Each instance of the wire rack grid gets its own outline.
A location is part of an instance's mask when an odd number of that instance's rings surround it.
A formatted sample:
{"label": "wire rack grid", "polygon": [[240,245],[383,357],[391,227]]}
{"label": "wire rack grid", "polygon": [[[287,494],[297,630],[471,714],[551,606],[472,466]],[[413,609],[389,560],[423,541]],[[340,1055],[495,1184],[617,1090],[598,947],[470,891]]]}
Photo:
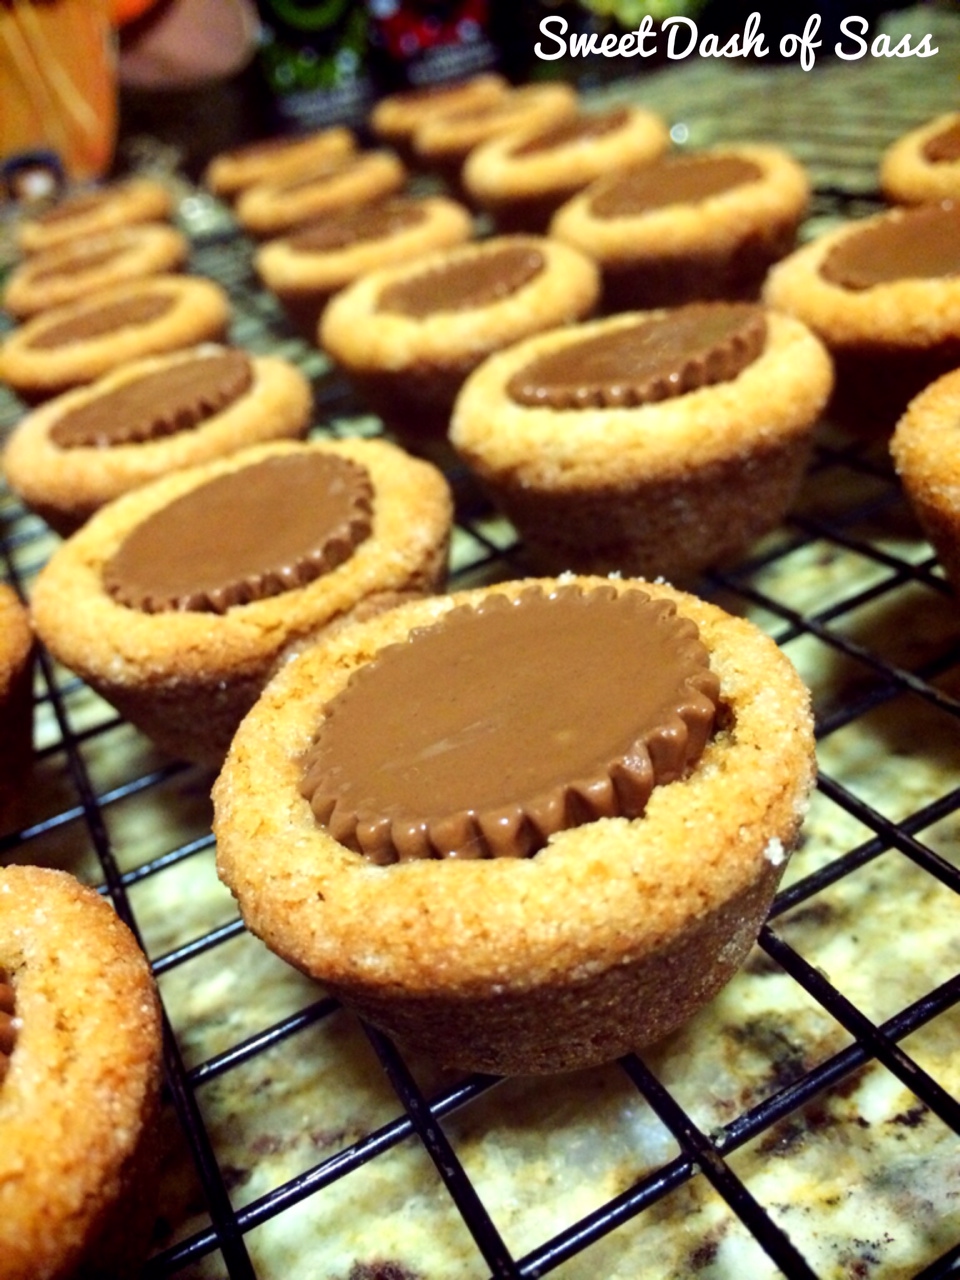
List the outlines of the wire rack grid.
{"label": "wire rack grid", "polygon": [[[36,691],[37,758],[23,826],[0,836],[0,860],[63,866],[102,888],[142,939],[165,1005],[166,1099],[160,1217],[146,1278],[430,1280],[453,1277],[940,1277],[960,1273],[960,641],[957,605],[892,473],[885,440],[851,438],[825,423],[803,491],[788,519],[741,564],[703,579],[701,593],[768,630],[793,660],[815,695],[820,775],[804,835],[756,948],[741,973],[706,1010],[664,1044],[597,1070],[537,1081],[451,1076],[360,1023],[247,935],[213,869],[208,773],[162,756],[86,687],[41,652]],[[881,207],[875,172],[881,146],[943,108],[945,76],[918,65],[825,67],[810,75],[702,62],[605,89],[645,101],[670,117],[677,140],[695,144],[747,134],[783,141],[810,167],[816,194],[805,234]],[[293,358],[314,381],[318,435],[380,432],[325,357],[299,340],[251,272],[250,247],[223,208],[189,189],[177,215],[192,240],[191,270],[221,280],[234,300],[233,341]],[[460,587],[524,575],[524,547],[460,472],[451,472],[458,507],[450,585]],[[25,597],[55,540],[6,488],[0,492],[0,566]],[[0,403],[0,437],[13,427],[24,408],[7,392]],[[948,52],[960,50],[953,13],[919,11],[942,24]]]}

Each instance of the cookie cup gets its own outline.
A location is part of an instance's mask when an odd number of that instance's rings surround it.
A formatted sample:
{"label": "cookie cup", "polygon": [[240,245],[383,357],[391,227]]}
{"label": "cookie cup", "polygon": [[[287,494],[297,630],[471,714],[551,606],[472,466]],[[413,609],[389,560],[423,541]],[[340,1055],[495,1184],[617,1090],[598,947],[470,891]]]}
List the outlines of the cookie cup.
{"label": "cookie cup", "polygon": [[545,232],[553,213],[574,194],[604,174],[623,167],[649,162],[666,152],[670,142],[667,126],[657,114],[643,107],[625,107],[594,113],[583,111],[574,119],[561,121],[562,137],[551,137],[556,126],[534,126],[509,131],[475,147],[468,155],[461,173],[464,192],[475,205],[489,213],[500,232]]}
{"label": "cookie cup", "polygon": [[771,306],[795,315],[812,329],[829,348],[835,365],[836,385],[828,412],[839,422],[861,433],[889,435],[911,399],[931,381],[960,364],[960,275],[899,279],[856,290],[842,287],[823,276],[822,268],[832,249],[848,238],[883,221],[912,216],[913,210],[902,207],[848,223],[809,242],[770,269],[763,291],[764,300]]}
{"label": "cookie cup", "polygon": [[138,1276],[150,1242],[156,1205],[155,1176],[161,1059],[160,1006],[148,964],[132,935],[105,899],[64,872],[35,867],[9,866],[0,870],[0,969],[9,985],[17,1027],[5,1077],[0,1085],[0,1248],[4,1280],[35,1280],[39,1277],[95,1276],[107,1280]]}
{"label": "cookie cup", "polygon": [[[56,659],[81,677],[167,753],[203,764],[220,764],[235,729],[271,674],[296,648],[337,629],[356,616],[369,616],[403,599],[439,590],[445,579],[453,507],[445,478],[430,464],[411,458],[385,440],[259,444],[217,461],[168,475],[110,503],[58,548],[37,579],[31,601],[36,630]],[[374,488],[372,531],[342,563],[305,585],[216,613],[181,609],[149,613],[117,603],[103,586],[104,567],[130,533],[144,520],[192,488],[266,458],[298,450],[327,452],[351,460],[366,469]]]}
{"label": "cookie cup", "polygon": [[72,303],[99,289],[147,276],[179,270],[187,259],[189,244],[181,232],[166,223],[144,223],[74,240],[27,258],[12,270],[4,287],[2,305],[14,318],[24,319],[52,307]]}
{"label": "cookie cup", "polygon": [[960,462],[956,447],[956,437],[960,420],[960,373],[960,368],[941,377],[914,398],[897,424],[891,439],[890,447],[895,467],[911,506],[955,591],[960,592]]}
{"label": "cookie cup", "polygon": [[[235,894],[247,926],[274,951],[321,983],[367,1020],[454,1068],[502,1073],[544,1073],[576,1069],[609,1060],[661,1037],[685,1020],[732,976],[755,941],[801,823],[814,773],[812,727],[807,693],[785,656],[752,625],[664,585],[617,581],[616,591],[638,586],[696,622],[721,686],[721,725],[684,779],[655,788],[641,818],[606,818],[560,832],[533,858],[414,860],[379,867],[335,841],[318,823],[298,788],[304,756],[324,715],[324,708],[360,665],[459,604],[478,604],[491,591],[515,596],[532,584],[527,580],[406,605],[302,655],[279,674],[241,725],[213,791],[219,874]],[[587,589],[607,580],[569,578]]]}
{"label": "cookie cup", "polygon": [[[529,335],[581,319],[593,312],[601,289],[596,265],[580,251],[544,237],[506,236],[435,251],[412,262],[367,273],[330,300],[319,323],[319,344],[348,375],[361,398],[408,447],[443,457],[453,403],[466,377],[486,356]],[[543,266],[531,279],[477,305],[440,307],[419,316],[381,306],[381,296],[389,289],[426,280],[433,275],[496,259],[502,251],[540,254]]]}
{"label": "cookie cup", "polygon": [[[802,167],[780,148],[756,144],[713,148],[688,156],[694,162],[701,156],[710,161],[742,163],[756,167],[756,177],[695,201],[671,203],[657,208],[602,217],[595,206],[618,177],[600,178],[559,208],[550,222],[550,234],[594,256],[604,276],[604,308],[609,311],[675,305],[695,299],[756,298],[771,265],[795,248],[797,230],[809,202],[809,181]],[[684,163],[687,157],[663,163]]]}
{"label": "cookie cup", "polygon": [[357,147],[355,135],[347,126],[335,125],[303,135],[268,138],[222,152],[212,157],[203,174],[203,185],[222,200],[233,202],[242,190],[258,182],[280,180],[310,166],[353,153]]}
{"label": "cookie cup", "polygon": [[[206,341],[220,341],[225,335],[232,311],[225,289],[212,280],[183,275],[164,274],[107,287],[81,300],[45,311],[13,330],[0,346],[0,376],[28,402],[35,403],[77,386],[83,385],[135,358],[174,351]],[[75,325],[89,326],[106,312],[117,316],[117,324],[53,341],[51,336]],[[158,313],[143,320],[127,311],[145,301],[157,303]]]}
{"label": "cookie cup", "polygon": [[284,178],[263,180],[244,189],[237,198],[235,209],[237,219],[243,229],[256,238],[265,239],[281,235],[293,228],[331,211],[378,199],[399,191],[406,185],[407,169],[394,151],[383,150],[350,153]]}
{"label": "cookie cup", "polygon": [[297,368],[277,356],[251,355],[252,384],[239,399],[193,427],[139,443],[61,447],[52,434],[66,415],[145,377],[191,360],[208,349],[212,355],[223,349],[212,345],[131,361],[90,384],[64,393],[34,409],[15,426],[0,457],[0,465],[10,487],[62,537],[75,532],[98,508],[127,492],[171,472],[224,457],[244,447],[276,439],[301,437],[308,430],[313,407],[311,384]]}
{"label": "cookie cup", "polygon": [[549,571],[616,572],[688,582],[708,566],[731,560],[780,522],[796,492],[809,458],[814,429],[833,383],[828,352],[810,331],[795,319],[768,311],[764,349],[737,376],[670,398],[633,407],[567,408],[522,405],[509,394],[508,381],[537,357],[667,312],[657,311],[614,316],[531,338],[488,359],[466,382],[455,404],[450,433],[451,445],[518,530],[534,563]]}
{"label": "cookie cup", "polygon": [[879,174],[882,191],[888,200],[894,203],[910,205],[947,199],[960,199],[960,153],[948,159],[932,159],[926,149],[937,140],[948,135],[952,137],[960,128],[960,111],[942,114],[910,131],[893,142],[881,156]]}
{"label": "cookie cup", "polygon": [[[323,224],[307,223],[291,234],[266,241],[254,253],[254,265],[261,282],[278,297],[299,332],[311,343],[315,343],[320,316],[331,296],[370,271],[406,263],[429,252],[467,242],[474,235],[471,214],[459,203],[439,194],[419,198],[396,196],[394,204],[417,211],[417,220],[398,223],[395,228],[384,228],[381,233],[340,242],[336,240],[328,247],[310,234]],[[356,221],[356,210],[347,214]]]}
{"label": "cookie cup", "polygon": [[169,187],[159,180],[147,177],[135,177],[127,180],[103,185],[69,195],[47,210],[24,218],[16,225],[14,236],[16,245],[23,253],[30,254],[57,246],[74,239],[81,240],[87,237],[134,224],[168,219],[174,211],[174,197]]}

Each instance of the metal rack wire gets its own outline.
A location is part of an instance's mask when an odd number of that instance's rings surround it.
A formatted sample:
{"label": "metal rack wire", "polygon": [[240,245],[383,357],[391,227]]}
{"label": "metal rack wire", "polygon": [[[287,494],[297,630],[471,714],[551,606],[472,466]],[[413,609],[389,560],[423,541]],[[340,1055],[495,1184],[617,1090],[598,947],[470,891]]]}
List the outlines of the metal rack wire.
{"label": "metal rack wire", "polygon": [[[960,625],[955,601],[905,502],[882,440],[852,439],[825,425],[803,493],[786,523],[743,563],[703,580],[701,593],[759,622],[793,658],[815,693],[821,776],[807,828],[754,954],[724,995],[666,1045],[597,1071],[535,1082],[450,1077],[355,1021],[320,991],[262,952],[213,883],[208,774],[159,755],[79,682],[41,653],[37,681],[37,764],[24,826],[0,837],[0,859],[65,866],[103,887],[150,954],[166,1009],[167,1112],[161,1218],[147,1278],[435,1280],[440,1277],[632,1276],[941,1277],[960,1273],[960,798]],[[688,66],[614,88],[662,109],[693,143],[749,133],[783,140],[810,164],[817,190],[808,230],[880,207],[875,166],[881,145],[942,108],[944,79],[917,67],[828,68],[804,78],[789,71]],[[235,302],[234,341],[289,354],[314,379],[318,434],[380,431],[322,355],[294,336],[275,301],[256,286],[248,245],[222,209],[194,192],[179,215],[193,242],[192,270],[220,279]],[[523,546],[460,473],[451,474],[458,508],[451,583],[459,587],[524,573]],[[53,542],[45,525],[0,489],[0,567],[25,595]],[[0,402],[0,438],[23,410],[9,393]],[[772,88],[792,92],[788,115]]]}

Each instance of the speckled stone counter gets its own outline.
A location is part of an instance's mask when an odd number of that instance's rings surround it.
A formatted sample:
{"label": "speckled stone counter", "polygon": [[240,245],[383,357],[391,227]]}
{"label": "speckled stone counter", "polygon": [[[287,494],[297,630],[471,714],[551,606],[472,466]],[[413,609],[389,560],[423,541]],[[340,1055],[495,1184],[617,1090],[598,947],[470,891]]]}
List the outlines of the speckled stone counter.
{"label": "speckled stone counter", "polygon": [[[0,859],[64,866],[113,893],[134,922],[154,964],[171,1031],[161,1219],[146,1276],[196,1280],[438,1280],[555,1275],[566,1280],[760,1280],[781,1275],[841,1280],[955,1275],[960,1252],[960,611],[894,480],[884,440],[851,439],[824,423],[806,485],[788,520],[741,564],[703,581],[702,593],[755,620],[779,641],[813,691],[818,721],[821,782],[769,923],[743,971],[698,1017],[656,1049],[597,1070],[543,1079],[454,1078],[367,1030],[245,932],[214,869],[209,774],[162,756],[73,677],[43,659],[37,682],[37,759],[22,829],[0,834]],[[746,137],[782,140],[810,170],[816,194],[804,235],[879,207],[876,166],[881,149],[904,130],[957,103],[960,13],[927,5],[889,16],[889,29],[936,32],[937,58],[820,63],[815,71],[694,60],[603,89],[601,97],[638,99],[666,115],[679,146]],[[221,279],[235,303],[234,341],[288,354],[315,380],[319,433],[378,433],[318,352],[306,347],[254,282],[247,245],[224,209],[183,183],[179,221],[193,239],[192,269]],[[524,573],[523,547],[458,473],[453,584],[466,586]],[[26,592],[55,539],[0,488],[0,572]],[[22,410],[8,394],[0,406],[0,433],[11,427]]]}

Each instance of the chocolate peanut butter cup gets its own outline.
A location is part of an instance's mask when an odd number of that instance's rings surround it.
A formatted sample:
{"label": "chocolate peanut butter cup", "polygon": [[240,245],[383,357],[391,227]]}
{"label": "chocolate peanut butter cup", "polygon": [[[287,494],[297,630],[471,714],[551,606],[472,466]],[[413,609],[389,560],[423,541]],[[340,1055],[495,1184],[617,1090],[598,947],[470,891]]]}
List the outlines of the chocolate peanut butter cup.
{"label": "chocolate peanut butter cup", "polygon": [[167,315],[174,301],[168,296],[146,292],[140,296],[132,295],[97,306],[78,309],[68,317],[37,329],[36,333],[27,339],[28,348],[35,351],[53,351],[83,342],[106,337],[120,329],[144,326]]}
{"label": "chocolate peanut butter cup", "polygon": [[604,112],[582,113],[571,119],[566,119],[534,132],[517,143],[511,151],[514,156],[528,156],[574,145],[588,147],[600,139],[624,127],[629,117],[627,108],[619,107]]}
{"label": "chocolate peanut butter cup", "polygon": [[897,216],[875,220],[840,239],[824,257],[820,270],[826,280],[844,289],[856,291],[907,279],[941,279],[960,276],[960,203],[948,202],[899,211]]}
{"label": "chocolate peanut butter cup", "polygon": [[439,313],[486,307],[508,298],[535,279],[545,266],[544,254],[532,244],[506,244],[497,245],[494,251],[427,266],[420,272],[386,286],[379,295],[379,309],[384,312],[398,312],[409,317],[421,319]]}
{"label": "chocolate peanut butter cup", "polygon": [[373,489],[369,476],[359,465],[334,455],[305,453],[270,458],[217,478],[192,490],[133,528],[103,569],[105,588],[116,601],[148,613],[183,610],[223,613],[229,609],[303,586],[344,562],[370,533]]}
{"label": "chocolate peanut butter cup", "polygon": [[513,375],[507,385],[508,394],[520,405],[568,409],[631,407],[653,403],[734,378],[762,352],[766,337],[766,318],[763,309],[752,304],[696,303],[658,315],[638,318],[635,324],[592,335],[537,358]]}
{"label": "chocolate peanut butter cup", "polygon": [[382,864],[414,858],[516,857],[536,854],[556,832],[604,817],[639,817],[654,786],[680,778],[700,755],[712,729],[719,687],[694,623],[644,593],[560,586],[548,593],[535,586],[513,599],[493,592],[479,606],[451,611],[437,625],[412,632],[407,642],[388,648],[355,674],[347,688],[328,706],[319,735],[305,762],[302,788],[318,821],[341,843]]}
{"label": "chocolate peanut butter cup", "polygon": [[426,217],[426,206],[416,200],[397,196],[359,206],[335,211],[291,233],[287,239],[290,249],[302,253],[321,253],[341,249],[367,241],[393,236],[422,223]]}
{"label": "chocolate peanut butter cup", "polygon": [[209,353],[198,352],[194,357],[145,373],[140,377],[125,382],[112,391],[78,405],[58,418],[51,429],[50,439],[60,449],[91,447],[105,448],[160,439],[166,436],[195,428],[236,401],[249,390],[253,377],[252,361],[247,354],[238,350],[223,350]]}
{"label": "chocolate peanut butter cup", "polygon": [[615,218],[633,215],[678,204],[698,203],[748,183],[757,181],[763,174],[761,167],[752,160],[735,155],[694,155],[664,157],[648,166],[638,168],[600,180],[591,189],[588,206],[598,218]]}

